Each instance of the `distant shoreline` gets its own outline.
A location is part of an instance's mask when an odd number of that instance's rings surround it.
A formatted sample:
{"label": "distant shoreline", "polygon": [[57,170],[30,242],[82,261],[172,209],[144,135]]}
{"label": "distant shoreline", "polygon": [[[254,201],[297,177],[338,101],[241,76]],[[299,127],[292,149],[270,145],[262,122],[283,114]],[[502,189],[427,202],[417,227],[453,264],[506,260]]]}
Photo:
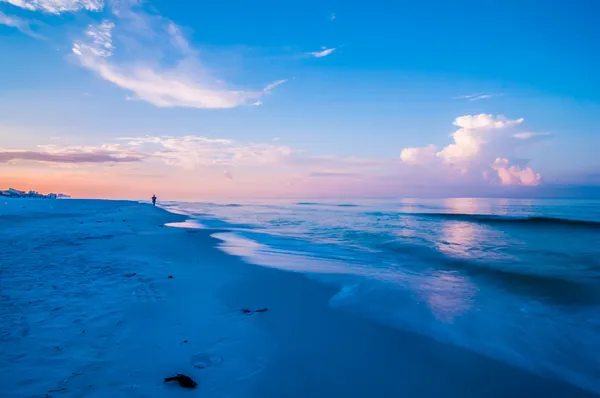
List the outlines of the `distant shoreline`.
{"label": "distant shoreline", "polygon": [[25,198],[48,199],[70,198],[70,196],[65,194],[60,193],[56,193],[42,194],[36,191],[27,191],[29,192],[19,190],[12,188],[5,190],[0,190],[0,197],[19,198]]}

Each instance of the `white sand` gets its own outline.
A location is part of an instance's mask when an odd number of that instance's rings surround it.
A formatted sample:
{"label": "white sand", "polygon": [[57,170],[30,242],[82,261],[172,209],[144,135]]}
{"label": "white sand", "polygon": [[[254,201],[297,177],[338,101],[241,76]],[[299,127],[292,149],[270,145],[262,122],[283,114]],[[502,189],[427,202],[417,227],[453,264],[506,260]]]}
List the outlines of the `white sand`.
{"label": "white sand", "polygon": [[[0,207],[0,397],[138,397],[189,396],[214,397],[464,397],[503,397],[507,396],[582,397],[591,395],[567,385],[540,378],[474,354],[415,335],[396,330],[329,308],[329,300],[336,292],[301,275],[247,264],[214,248],[217,241],[209,236],[216,231],[164,227],[164,223],[185,221],[182,217],[148,205],[129,202],[66,200],[1,200]],[[179,373],[189,375],[200,384],[196,390],[186,390],[174,383],[163,384],[163,378]],[[269,308],[267,312],[243,316],[240,308]]]}

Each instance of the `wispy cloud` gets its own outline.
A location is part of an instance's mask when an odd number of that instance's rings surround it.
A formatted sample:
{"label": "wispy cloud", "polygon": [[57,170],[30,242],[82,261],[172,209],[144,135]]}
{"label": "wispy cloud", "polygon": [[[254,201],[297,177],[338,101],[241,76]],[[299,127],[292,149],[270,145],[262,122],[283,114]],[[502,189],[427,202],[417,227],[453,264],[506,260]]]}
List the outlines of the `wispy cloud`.
{"label": "wispy cloud", "polygon": [[320,178],[356,178],[362,176],[358,173],[339,171],[325,171],[323,172],[312,172],[308,174],[309,177]]}
{"label": "wispy cloud", "polygon": [[91,146],[80,147],[51,145],[38,146],[38,150],[33,151],[25,150],[13,150],[0,148],[0,163],[4,163],[18,161],[30,161],[52,163],[75,164],[108,163],[124,163],[137,162],[142,160],[144,156],[138,153],[126,150],[117,145],[107,145],[95,147]]}
{"label": "wispy cloud", "polygon": [[336,14],[334,13],[332,13],[330,17],[330,20],[333,21],[336,19]]}
{"label": "wispy cloud", "polygon": [[5,2],[17,7],[32,11],[39,11],[51,14],[59,14],[67,12],[76,12],[81,10],[98,11],[102,10],[104,6],[104,0],[0,0],[0,2]]}
{"label": "wispy cloud", "polygon": [[522,133],[517,133],[512,136],[514,137],[521,140],[530,140],[534,138],[545,137],[552,135],[550,134],[552,133],[543,132],[539,133],[533,132],[520,132]]}
{"label": "wispy cloud", "polygon": [[0,25],[3,25],[15,28],[28,35],[34,38],[43,38],[33,31],[31,26],[31,22],[25,19],[14,16],[10,16],[0,11]]}
{"label": "wispy cloud", "polygon": [[331,54],[335,51],[336,51],[336,48],[326,48],[324,47],[321,51],[311,52],[308,54],[314,57],[319,58],[325,57]]}
{"label": "wispy cloud", "polygon": [[267,144],[244,144],[228,139],[215,139],[198,136],[184,136],[180,137],[164,136],[148,136],[144,137],[123,138],[127,147],[136,149],[136,153],[143,153],[148,157],[164,161],[167,165],[180,167],[191,170],[201,167],[216,166],[222,167],[267,165],[281,162],[293,155],[292,149],[286,146]]}
{"label": "wispy cloud", "polygon": [[[94,72],[100,77],[128,91],[133,95],[128,98],[145,101],[159,107],[220,108],[232,108],[245,105],[256,105],[262,103],[261,98],[286,81],[278,80],[260,90],[248,91],[231,88],[214,78],[203,68],[194,51],[179,29],[173,22],[162,17],[128,9],[120,10],[114,14],[121,16],[117,23],[107,20],[97,25],[90,25],[85,33],[85,37],[73,44],[72,50],[82,66]],[[122,24],[122,45],[126,47],[123,52],[132,59],[126,60],[113,56],[118,49],[113,44],[115,31],[119,30],[118,22]],[[160,57],[167,53],[178,61],[162,67]],[[156,38],[151,55],[144,44],[150,36]]]}
{"label": "wispy cloud", "polygon": [[477,94],[464,95],[456,97],[458,99],[466,99],[469,101],[476,101],[485,99],[489,99],[503,95],[502,93],[496,94],[495,94],[475,93]]}

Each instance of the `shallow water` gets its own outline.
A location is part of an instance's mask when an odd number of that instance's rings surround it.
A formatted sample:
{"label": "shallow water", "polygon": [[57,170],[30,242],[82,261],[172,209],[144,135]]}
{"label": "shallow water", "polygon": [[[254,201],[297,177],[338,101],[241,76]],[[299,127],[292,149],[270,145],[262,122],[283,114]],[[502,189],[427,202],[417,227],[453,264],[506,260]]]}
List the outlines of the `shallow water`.
{"label": "shallow water", "polygon": [[194,218],[186,227],[222,229],[227,231],[215,235],[223,241],[221,249],[257,264],[307,273],[323,282],[339,286],[340,291],[331,301],[331,305],[393,326],[466,348],[537,373],[564,380],[586,389],[600,393],[600,324],[600,201],[570,200],[456,199],[429,200],[406,199],[381,201],[260,201],[244,203],[167,203],[163,206],[171,211],[187,214]]}

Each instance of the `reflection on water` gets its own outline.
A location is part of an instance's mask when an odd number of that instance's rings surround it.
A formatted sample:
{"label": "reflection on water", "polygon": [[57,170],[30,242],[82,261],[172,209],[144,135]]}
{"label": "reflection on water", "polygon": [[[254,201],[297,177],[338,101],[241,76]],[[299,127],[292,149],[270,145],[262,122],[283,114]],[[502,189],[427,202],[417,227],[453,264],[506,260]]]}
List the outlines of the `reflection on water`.
{"label": "reflection on water", "polygon": [[448,198],[443,201],[445,207],[448,208],[450,213],[463,214],[484,214],[489,213],[491,205],[489,201],[483,201],[477,198]]}
{"label": "reflection on water", "polygon": [[474,251],[479,241],[478,237],[484,234],[483,228],[474,224],[465,222],[456,222],[452,221],[445,224],[441,232],[441,239],[436,242],[436,246],[440,252],[452,257],[467,259],[474,257]]}
{"label": "reflection on water", "polygon": [[193,219],[189,219],[182,222],[178,222],[168,223],[164,226],[179,228],[199,229],[203,229],[206,228],[204,225],[197,220]]}
{"label": "reflection on water", "polygon": [[418,295],[427,302],[435,317],[442,322],[450,323],[457,317],[469,310],[473,307],[473,300],[477,293],[478,289],[476,285],[470,281],[468,277],[461,275],[455,271],[438,271],[434,272],[419,285],[414,287]]}

